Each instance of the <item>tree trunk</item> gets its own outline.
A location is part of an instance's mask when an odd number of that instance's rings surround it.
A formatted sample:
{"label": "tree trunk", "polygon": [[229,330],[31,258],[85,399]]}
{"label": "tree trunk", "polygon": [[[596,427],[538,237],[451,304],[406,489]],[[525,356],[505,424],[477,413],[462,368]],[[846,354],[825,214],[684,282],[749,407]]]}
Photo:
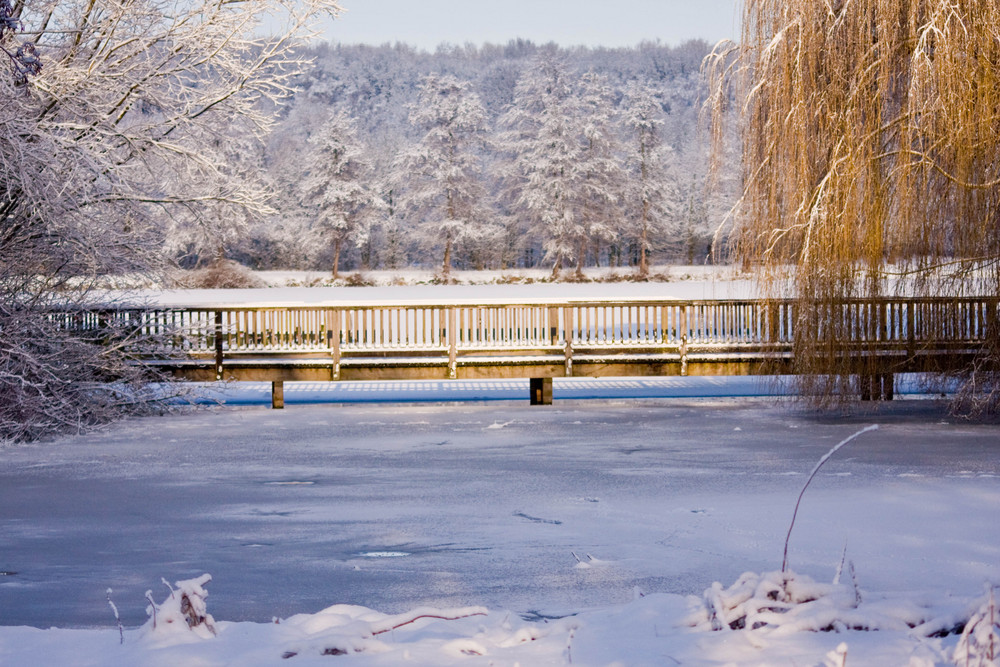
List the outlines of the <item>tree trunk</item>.
{"label": "tree trunk", "polygon": [[[647,255],[648,231],[644,221],[640,237],[640,255],[638,271],[638,275],[643,278],[647,278],[649,271]],[[644,203],[644,209],[649,205]]]}
{"label": "tree trunk", "polygon": [[447,279],[450,275],[451,265],[452,243],[450,235],[446,238],[444,255],[442,267],[442,276]]}
{"label": "tree trunk", "polygon": [[338,270],[339,266],[339,259],[341,252],[342,244],[342,240],[338,238],[334,243],[334,251],[332,271],[332,276],[335,280],[339,278],[339,274]]}

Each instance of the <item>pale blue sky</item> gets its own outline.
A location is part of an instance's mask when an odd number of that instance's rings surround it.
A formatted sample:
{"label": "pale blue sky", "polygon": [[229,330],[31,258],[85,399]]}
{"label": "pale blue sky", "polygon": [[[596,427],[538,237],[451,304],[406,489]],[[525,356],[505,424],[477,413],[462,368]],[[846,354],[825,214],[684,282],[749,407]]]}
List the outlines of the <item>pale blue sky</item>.
{"label": "pale blue sky", "polygon": [[518,36],[540,43],[552,41],[564,46],[580,45],[631,46],[641,41],[658,39],[673,46],[689,39],[702,38],[712,43],[724,38],[733,38],[739,33],[735,7],[742,0],[341,0],[347,11],[329,27],[326,37],[333,42],[377,44],[401,41],[432,51],[442,41],[454,44],[493,42],[502,44]]}

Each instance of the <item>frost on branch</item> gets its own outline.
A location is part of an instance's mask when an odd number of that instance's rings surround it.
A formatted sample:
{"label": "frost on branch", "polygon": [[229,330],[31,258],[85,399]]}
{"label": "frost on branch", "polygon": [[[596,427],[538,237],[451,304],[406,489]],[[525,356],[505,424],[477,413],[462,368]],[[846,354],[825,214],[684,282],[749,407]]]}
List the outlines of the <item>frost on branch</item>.
{"label": "frost on branch", "polygon": [[[292,617],[283,622],[283,626],[289,631],[300,636],[282,655],[285,660],[296,656],[337,655],[347,655],[366,652],[376,653],[385,651],[389,648],[375,637],[395,631],[420,621],[453,621],[488,614],[487,609],[480,607],[471,607],[444,609],[421,607],[399,615],[387,615],[362,607],[350,605],[334,605],[314,615],[300,615]],[[486,652],[475,642],[468,643],[477,647],[474,654],[462,641],[464,648],[458,649],[466,655],[481,655]]]}
{"label": "frost on branch", "polygon": [[164,636],[189,631],[195,636],[207,639],[216,636],[215,622],[212,616],[207,613],[206,599],[208,594],[204,587],[211,579],[211,575],[205,573],[198,578],[176,582],[168,597],[159,605],[152,604],[146,609],[149,619],[143,629],[151,636]]}
{"label": "frost on branch", "polygon": [[[41,72],[42,66],[35,44],[31,42],[26,42],[18,45],[13,53],[6,46],[0,46],[4,53],[10,61],[14,84],[22,86],[27,83],[27,77],[37,75]],[[23,25],[20,19],[21,5],[15,8],[9,0],[0,0],[0,40],[10,33],[23,31]]]}

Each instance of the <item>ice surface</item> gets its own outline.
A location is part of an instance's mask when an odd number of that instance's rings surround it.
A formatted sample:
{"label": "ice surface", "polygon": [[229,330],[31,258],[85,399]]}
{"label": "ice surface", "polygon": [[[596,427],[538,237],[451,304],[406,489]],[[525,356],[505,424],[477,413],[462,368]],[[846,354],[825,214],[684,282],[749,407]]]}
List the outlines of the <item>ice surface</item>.
{"label": "ice surface", "polygon": [[[361,606],[366,614],[395,616],[423,607],[442,609],[485,606],[490,616],[450,622],[427,620],[369,639],[356,635],[360,664],[471,664],[566,664],[568,650],[575,664],[684,664],[819,664],[844,641],[849,665],[907,664],[912,655],[930,665],[953,650],[959,637],[917,640],[904,631],[826,633],[714,632],[683,629],[687,595],[701,596],[716,581],[729,588],[743,573],[777,570],[792,508],[805,476],[833,445],[871,422],[880,428],[840,451],[824,465],[804,496],[789,549],[790,568],[818,582],[831,582],[846,544],[862,591],[906,611],[906,604],[947,612],[982,597],[983,581],[1000,581],[1000,541],[994,512],[1000,501],[1000,426],[953,422],[934,401],[900,401],[872,414],[833,418],[753,399],[653,399],[565,402],[543,408],[514,403],[296,406],[280,412],[253,406],[134,421],[88,435],[3,449],[0,458],[0,570],[15,573],[0,578],[0,624],[100,628],[94,631],[0,628],[0,664],[34,664],[168,664],[197,658],[203,664],[273,664],[301,642],[271,619],[311,618],[331,605]],[[104,592],[110,587],[127,628],[146,621],[144,590],[162,598],[161,576],[177,582],[207,572],[213,575],[208,611],[216,620],[219,637],[154,648],[127,629],[123,648]]]}

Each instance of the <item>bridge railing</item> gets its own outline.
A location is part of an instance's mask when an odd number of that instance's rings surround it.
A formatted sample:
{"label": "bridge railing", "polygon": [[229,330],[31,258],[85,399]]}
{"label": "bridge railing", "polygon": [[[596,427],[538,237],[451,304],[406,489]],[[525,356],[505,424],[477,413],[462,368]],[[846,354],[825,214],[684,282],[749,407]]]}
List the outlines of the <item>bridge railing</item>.
{"label": "bridge railing", "polygon": [[65,329],[96,332],[112,323],[133,327],[145,337],[156,338],[171,352],[195,355],[217,354],[221,350],[230,355],[323,354],[327,355],[488,353],[502,351],[615,350],[662,350],[701,347],[760,349],[790,348],[798,327],[809,327],[814,337],[865,344],[895,345],[911,350],[918,346],[975,343],[997,334],[997,299],[992,297],[912,298],[857,299],[806,307],[792,300],[704,300],[690,301],[604,300],[531,303],[272,306],[233,306],[177,308],[120,308],[85,311],[53,312],[50,317]]}
{"label": "bridge railing", "polygon": [[[170,348],[189,353],[210,353],[220,344],[229,353],[240,353],[324,352],[336,348],[346,354],[372,352],[445,351],[452,347],[462,351],[530,350],[561,349],[568,344],[578,348],[671,348],[684,344],[727,345],[781,343],[790,341],[791,329],[787,303],[766,305],[755,301],[590,302],[544,304],[316,306],[249,307],[235,306],[158,309],[146,310],[146,330],[163,332]],[[784,324],[768,325],[774,317],[784,317]]]}

